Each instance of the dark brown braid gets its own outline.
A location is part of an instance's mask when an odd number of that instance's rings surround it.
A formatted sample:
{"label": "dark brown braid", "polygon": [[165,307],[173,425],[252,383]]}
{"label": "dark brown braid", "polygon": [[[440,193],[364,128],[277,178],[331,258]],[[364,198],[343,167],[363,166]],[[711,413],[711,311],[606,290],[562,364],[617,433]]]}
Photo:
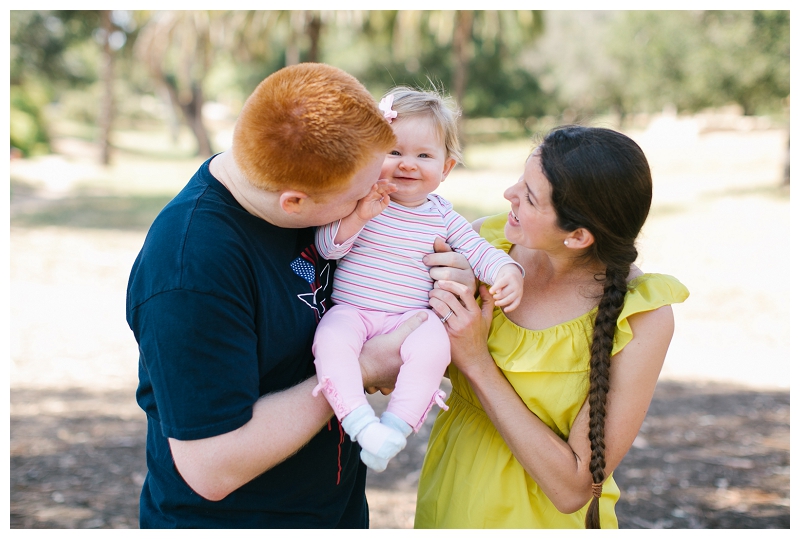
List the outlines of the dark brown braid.
{"label": "dark brown braid", "polygon": [[591,448],[590,471],[592,478],[592,499],[585,518],[586,528],[600,528],[599,501],[605,479],[605,422],[611,355],[617,321],[627,292],[627,277],[637,256],[634,242],[649,212],[652,190],[649,166],[641,149],[628,137],[608,129],[569,126],[552,130],[539,145],[543,172],[551,184],[553,205],[557,214],[559,227],[567,232],[586,227],[596,239],[585,255],[587,259],[604,264],[603,289],[595,319],[591,346],[589,392],[589,437]]}
{"label": "dark brown braid", "polygon": [[602,484],[605,479],[605,433],[606,399],[609,387],[610,358],[618,316],[622,309],[627,289],[626,278],[629,270],[613,270],[609,268],[606,272],[603,295],[600,301],[595,321],[591,348],[589,401],[590,411],[589,437],[591,445],[590,471],[592,475],[593,496],[587,512],[585,522],[586,528],[600,528],[599,515],[599,498],[602,491]]}

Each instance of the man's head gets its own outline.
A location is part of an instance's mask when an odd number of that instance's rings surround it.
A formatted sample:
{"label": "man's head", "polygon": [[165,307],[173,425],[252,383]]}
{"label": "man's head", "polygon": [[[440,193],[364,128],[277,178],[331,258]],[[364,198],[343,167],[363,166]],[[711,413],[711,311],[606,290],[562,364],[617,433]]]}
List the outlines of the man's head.
{"label": "man's head", "polygon": [[253,186],[267,191],[278,192],[290,190],[302,192],[320,202],[348,188],[354,175],[373,161],[377,153],[385,153],[395,141],[393,131],[380,112],[373,97],[354,77],[337,68],[323,64],[305,63],[284,68],[267,77],[248,98],[239,117],[234,132],[232,153],[238,167]]}

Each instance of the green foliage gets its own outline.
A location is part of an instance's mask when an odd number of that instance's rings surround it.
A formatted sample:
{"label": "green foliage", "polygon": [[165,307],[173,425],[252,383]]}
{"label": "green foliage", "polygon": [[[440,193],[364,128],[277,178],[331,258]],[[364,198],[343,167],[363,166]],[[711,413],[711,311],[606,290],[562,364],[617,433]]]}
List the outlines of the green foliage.
{"label": "green foliage", "polygon": [[49,149],[49,139],[42,111],[48,100],[46,91],[40,86],[33,83],[22,85],[10,86],[10,145],[21,151],[23,156],[27,156],[48,153]]}
{"label": "green foliage", "polygon": [[[422,12],[415,15],[393,11],[369,11],[363,24],[361,34],[347,44],[339,31],[331,39],[343,44],[343,48],[327,55],[326,60],[351,72],[376,95],[380,95],[396,84],[424,88],[436,87],[449,94],[454,91],[452,84],[457,66],[453,51],[453,36],[457,22],[453,12],[436,11]],[[498,117],[523,119],[545,113],[548,99],[538,84],[536,75],[519,64],[517,54],[535,41],[542,29],[542,19],[537,12],[500,12],[476,11],[471,29],[472,39],[469,48],[471,58],[467,67],[465,96],[459,105],[466,117]],[[369,55],[354,55],[355,50],[370,51]]]}
{"label": "green foliage", "polygon": [[661,109],[665,104],[673,104],[680,110],[693,111],[734,102],[742,106],[747,115],[780,110],[782,101],[789,93],[789,11],[628,11],[614,22],[609,49],[620,70],[621,78],[627,84],[618,88],[617,99],[626,111],[652,111]]}
{"label": "green foliage", "polygon": [[86,50],[85,43],[92,38],[92,33],[99,25],[99,12],[93,11],[17,11],[11,10],[10,15],[11,61],[10,65],[11,85],[20,84],[23,79],[30,76],[38,76],[70,85],[79,85],[93,81],[96,76],[96,57],[85,57],[73,48]]}
{"label": "green foliage", "polygon": [[[459,104],[468,118],[512,118],[520,127],[533,125],[531,118],[587,119],[599,115],[658,111],[669,104],[689,112],[736,103],[749,115],[782,112],[789,92],[789,11],[470,11],[256,11],[117,11],[111,12],[112,31],[119,39],[114,51],[116,112],[131,122],[153,117],[140,106],[142,94],[163,101],[150,60],[159,60],[184,100],[190,89],[186,80],[201,85],[201,100],[225,102],[235,113],[253,88],[265,77],[292,61],[311,60],[318,45],[320,60],[340,67],[358,77],[376,97],[395,84],[437,88],[454,95],[458,90],[455,80],[466,80]],[[103,22],[101,11],[10,11],[11,143],[28,154],[48,148],[45,105],[58,102],[61,113],[82,122],[96,123],[101,95]],[[150,31],[171,17],[174,22],[169,32]],[[463,47],[457,48],[458,35],[468,36]],[[151,56],[141,53],[148,42]]]}

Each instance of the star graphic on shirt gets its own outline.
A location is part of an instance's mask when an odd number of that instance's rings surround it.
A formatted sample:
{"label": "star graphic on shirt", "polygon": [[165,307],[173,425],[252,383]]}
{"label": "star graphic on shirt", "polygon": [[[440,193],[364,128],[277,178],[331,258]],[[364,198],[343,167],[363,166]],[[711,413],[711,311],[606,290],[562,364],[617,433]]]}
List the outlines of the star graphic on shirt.
{"label": "star graphic on shirt", "polygon": [[326,264],[320,275],[321,286],[312,292],[303,294],[298,294],[298,298],[316,311],[318,316],[322,316],[326,310],[325,301],[326,301],[324,297],[320,302],[317,298],[317,294],[322,291],[323,292],[327,289],[329,282],[330,264]]}

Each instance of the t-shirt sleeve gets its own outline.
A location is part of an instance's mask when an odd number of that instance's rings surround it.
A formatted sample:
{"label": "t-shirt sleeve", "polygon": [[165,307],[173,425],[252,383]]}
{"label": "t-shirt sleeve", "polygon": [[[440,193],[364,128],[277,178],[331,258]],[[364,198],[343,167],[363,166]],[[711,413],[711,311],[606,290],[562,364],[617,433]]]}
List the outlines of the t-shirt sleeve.
{"label": "t-shirt sleeve", "polygon": [[253,314],[237,303],[208,293],[177,289],[156,294],[134,310],[132,327],[139,343],[141,368],[149,380],[156,403],[163,435],[182,440],[202,439],[230,432],[247,423],[252,416],[252,407],[259,397],[259,382],[256,333]]}
{"label": "t-shirt sleeve", "polygon": [[337,260],[342,258],[350,251],[360,232],[355,234],[340,244],[335,244],[335,238],[342,220],[340,220],[317,228],[315,235],[315,244],[322,257],[328,260]]}

